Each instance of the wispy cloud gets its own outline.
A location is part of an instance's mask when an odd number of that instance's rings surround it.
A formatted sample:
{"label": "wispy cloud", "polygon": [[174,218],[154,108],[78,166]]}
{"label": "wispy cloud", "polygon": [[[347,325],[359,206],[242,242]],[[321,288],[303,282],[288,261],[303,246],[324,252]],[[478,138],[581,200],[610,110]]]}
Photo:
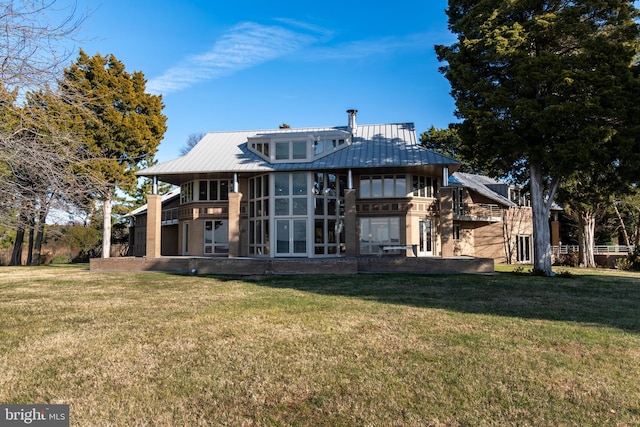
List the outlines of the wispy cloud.
{"label": "wispy cloud", "polygon": [[352,60],[380,57],[386,57],[403,52],[416,52],[433,49],[434,42],[439,42],[442,37],[429,33],[419,33],[396,37],[389,37],[332,44],[334,37],[334,31],[313,24],[282,18],[276,19],[279,25],[266,25],[250,22],[244,22],[233,27],[220,38],[208,52],[188,57],[161,75],[149,81],[147,87],[150,92],[166,94],[179,91],[201,82],[215,79],[285,56],[307,61]]}
{"label": "wispy cloud", "polygon": [[149,81],[147,86],[149,91],[166,94],[184,89],[198,82],[213,79],[239,71],[297,51],[317,41],[318,35],[292,31],[281,26],[267,26],[250,22],[246,22],[237,25],[230,29],[213,47],[210,51],[200,55],[189,57],[176,66],[169,69],[162,75]]}

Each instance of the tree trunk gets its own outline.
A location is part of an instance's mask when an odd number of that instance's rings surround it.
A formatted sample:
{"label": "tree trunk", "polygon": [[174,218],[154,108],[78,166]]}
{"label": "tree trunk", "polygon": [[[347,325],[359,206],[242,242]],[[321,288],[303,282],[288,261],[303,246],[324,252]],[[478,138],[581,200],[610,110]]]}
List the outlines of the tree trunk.
{"label": "tree trunk", "polygon": [[41,261],[41,255],[42,245],[44,237],[44,230],[48,214],[49,206],[49,202],[53,196],[52,194],[50,199],[43,198],[46,202],[45,206],[42,206],[39,213],[39,220],[37,225],[36,236],[34,251],[35,259],[35,265],[40,265]]}
{"label": "tree trunk", "polygon": [[579,250],[579,265],[582,267],[591,268],[595,268],[596,266],[594,255],[595,237],[595,213],[587,211],[577,212],[579,230],[578,228]]}
{"label": "tree trunk", "polygon": [[553,275],[552,269],[549,220],[550,208],[558,186],[559,180],[554,180],[551,184],[547,195],[545,197],[544,184],[544,180],[541,165],[532,163],[530,169],[531,204],[532,210],[534,250],[534,259],[533,272],[536,274],[542,274],[548,276]]}
{"label": "tree trunk", "polygon": [[35,214],[30,214],[29,221],[28,245],[26,265],[33,265],[33,252],[34,244],[35,218]]}
{"label": "tree trunk", "polygon": [[16,237],[13,248],[12,253],[11,259],[8,265],[15,266],[22,265],[22,256],[24,236],[25,232],[24,225],[20,225],[16,232]]}
{"label": "tree trunk", "polygon": [[614,209],[617,217],[620,223],[621,229],[623,234],[624,242],[625,240],[625,245],[630,246],[630,241],[626,228],[625,224],[617,207],[617,204],[615,199],[614,198],[613,205]]}
{"label": "tree trunk", "polygon": [[110,258],[111,238],[111,214],[112,210],[111,201],[111,195],[107,195],[104,200],[103,207],[103,237],[102,254],[102,258]]}

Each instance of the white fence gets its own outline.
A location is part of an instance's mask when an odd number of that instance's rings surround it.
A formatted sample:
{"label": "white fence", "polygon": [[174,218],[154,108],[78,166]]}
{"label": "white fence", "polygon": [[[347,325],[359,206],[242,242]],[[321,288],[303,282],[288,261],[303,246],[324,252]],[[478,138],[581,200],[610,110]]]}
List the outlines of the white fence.
{"label": "white fence", "polygon": [[[627,254],[633,252],[633,246],[617,245],[595,245],[594,248],[594,254]],[[557,255],[561,254],[576,253],[579,251],[579,246],[575,245],[564,245],[560,246],[552,246],[552,250],[553,254]]]}

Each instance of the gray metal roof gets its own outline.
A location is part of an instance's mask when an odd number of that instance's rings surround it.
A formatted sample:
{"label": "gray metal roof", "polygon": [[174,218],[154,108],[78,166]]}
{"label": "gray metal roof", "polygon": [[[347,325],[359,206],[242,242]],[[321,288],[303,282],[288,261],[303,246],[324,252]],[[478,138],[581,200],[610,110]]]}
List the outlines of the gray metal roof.
{"label": "gray metal roof", "polygon": [[486,176],[474,174],[456,172],[449,177],[449,184],[458,185],[469,189],[505,206],[516,206],[516,204],[489,187],[505,183],[501,182]]}
{"label": "gray metal roof", "polygon": [[352,143],[325,156],[309,162],[270,163],[249,150],[247,142],[250,137],[268,136],[273,137],[282,134],[302,135],[311,133],[320,136],[329,132],[349,131],[347,127],[295,128],[272,130],[265,130],[214,132],[207,133],[189,153],[179,158],[139,171],[136,175],[145,176],[156,176],[161,180],[175,183],[177,177],[193,174],[279,171],[292,170],[313,170],[405,167],[431,165],[448,165],[454,169],[459,165],[458,161],[426,149],[418,144],[413,123],[402,123],[398,124],[358,125],[352,137]]}

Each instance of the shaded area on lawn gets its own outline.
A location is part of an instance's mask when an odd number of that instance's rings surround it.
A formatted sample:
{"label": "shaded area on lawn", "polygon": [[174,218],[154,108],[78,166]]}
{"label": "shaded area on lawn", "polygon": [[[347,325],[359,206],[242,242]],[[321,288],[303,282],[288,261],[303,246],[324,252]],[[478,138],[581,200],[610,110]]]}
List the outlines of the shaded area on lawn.
{"label": "shaded area on lawn", "polygon": [[550,277],[537,277],[507,273],[499,273],[494,275],[413,275],[385,274],[346,276],[263,276],[246,280],[259,285],[277,288],[285,288],[320,294],[344,296],[395,304],[452,310],[465,313],[482,314],[533,319],[576,322],[611,327],[640,334],[640,280],[634,278],[596,275],[577,275],[572,278]]}

